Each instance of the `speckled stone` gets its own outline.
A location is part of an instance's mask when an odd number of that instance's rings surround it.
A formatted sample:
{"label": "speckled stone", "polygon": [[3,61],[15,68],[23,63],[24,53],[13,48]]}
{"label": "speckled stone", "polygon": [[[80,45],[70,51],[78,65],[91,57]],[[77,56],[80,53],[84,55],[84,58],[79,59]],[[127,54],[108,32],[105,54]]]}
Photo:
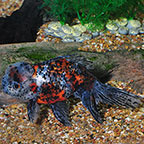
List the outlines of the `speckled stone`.
{"label": "speckled stone", "polygon": [[66,34],[61,31],[55,31],[52,36],[54,36],[60,38],[64,37]]}
{"label": "speckled stone", "polygon": [[72,36],[67,35],[63,37],[62,42],[74,42],[75,40],[76,39]]}
{"label": "speckled stone", "polygon": [[99,31],[94,31],[96,32],[92,32],[92,37],[94,38],[98,36],[99,36],[100,32],[99,34]]}
{"label": "speckled stone", "polygon": [[110,30],[110,33],[113,34],[118,34],[118,31],[116,30]]}
{"label": "speckled stone", "polygon": [[63,25],[60,29],[65,33],[67,34],[71,34],[73,30],[68,24],[67,25]]}
{"label": "speckled stone", "polygon": [[134,28],[130,28],[132,29],[129,29],[129,34],[132,35],[137,35],[139,33],[138,29]]}
{"label": "speckled stone", "polygon": [[77,25],[73,25],[72,28],[74,28],[76,31],[80,31],[82,33],[86,31],[86,27],[80,24],[75,24]]}
{"label": "speckled stone", "polygon": [[88,33],[83,33],[82,36],[83,37],[87,40],[90,40],[92,38],[92,34]]}
{"label": "speckled stone", "polygon": [[[141,27],[138,27],[141,25],[139,21],[135,20],[126,21],[128,20],[126,18],[122,18],[118,20],[111,20],[106,24],[106,28],[105,31],[98,31],[96,28],[94,32],[93,32],[88,29],[88,25],[89,26],[92,24],[85,24],[84,26],[80,24],[76,24],[72,26],[66,24],[62,26],[60,23],[60,22],[49,22],[43,25],[40,29],[38,33],[39,36],[38,37],[36,41],[40,41],[38,42],[45,41],[51,41],[51,39],[60,38],[60,41],[65,42],[83,42],[83,41],[96,38],[96,37],[101,35],[101,36],[108,31],[112,34],[124,34],[124,35],[128,34],[133,35],[142,34],[144,33],[143,22]],[[127,28],[131,25],[130,24],[133,26],[137,27],[139,28]],[[49,38],[46,38],[50,36],[49,40],[46,40]],[[129,21],[128,27],[126,26]],[[58,41],[55,42],[59,42],[59,39]],[[138,24],[135,24],[136,23]]]}
{"label": "speckled stone", "polygon": [[81,32],[74,29],[72,31],[72,35],[75,37],[79,37],[81,34]]}
{"label": "speckled stone", "polygon": [[127,18],[122,18],[120,19],[115,21],[118,27],[122,27],[126,26],[128,22]]}
{"label": "speckled stone", "polygon": [[139,29],[138,27],[138,30],[140,34],[144,34],[144,27],[140,27]]}
{"label": "speckled stone", "polygon": [[111,31],[115,31],[118,30],[118,27],[114,21],[110,21],[106,24],[106,28]]}
{"label": "speckled stone", "polygon": [[54,31],[50,29],[46,28],[45,30],[44,28],[44,33],[47,35],[53,35],[54,33]]}
{"label": "speckled stone", "polygon": [[48,26],[49,29],[58,30],[62,25],[61,26],[60,22],[50,22]]}
{"label": "speckled stone", "polygon": [[121,34],[128,34],[128,28],[123,26],[122,26],[120,28],[119,26],[118,32]]}
{"label": "speckled stone", "polygon": [[133,28],[139,28],[141,25],[140,21],[136,20],[129,20],[128,23],[127,27],[130,29]]}
{"label": "speckled stone", "polygon": [[75,38],[76,42],[80,42],[80,43],[84,41],[85,39],[82,38],[84,37],[77,37]]}
{"label": "speckled stone", "polygon": [[75,37],[76,42],[82,42],[86,40],[90,40],[92,37],[92,35],[90,34],[84,34],[83,32],[82,36],[78,37]]}

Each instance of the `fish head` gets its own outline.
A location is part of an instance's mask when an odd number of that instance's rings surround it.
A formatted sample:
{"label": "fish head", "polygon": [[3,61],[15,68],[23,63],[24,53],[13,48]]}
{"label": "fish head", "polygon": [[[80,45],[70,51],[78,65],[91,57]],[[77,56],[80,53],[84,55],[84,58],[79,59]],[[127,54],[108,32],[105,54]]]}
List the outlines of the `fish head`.
{"label": "fish head", "polygon": [[[3,95],[2,93],[0,97],[3,98],[4,98],[4,95],[5,95],[5,96],[8,101],[8,98],[11,102],[13,100],[11,99],[21,100],[19,101],[24,101],[24,102],[34,98],[37,95],[31,91],[31,87],[30,86],[32,82],[33,84],[35,80],[32,77],[34,71],[32,67],[29,63],[21,62],[16,62],[18,63],[11,64],[6,70],[4,75],[2,79],[2,90],[3,92],[5,94]],[[6,96],[7,95],[9,95],[10,96]]]}

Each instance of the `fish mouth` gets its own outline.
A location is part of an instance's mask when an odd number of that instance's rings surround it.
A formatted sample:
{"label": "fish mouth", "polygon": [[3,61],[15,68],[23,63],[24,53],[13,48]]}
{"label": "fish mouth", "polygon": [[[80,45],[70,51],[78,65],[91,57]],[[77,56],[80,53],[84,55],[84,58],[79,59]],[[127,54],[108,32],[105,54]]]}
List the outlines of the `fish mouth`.
{"label": "fish mouth", "polygon": [[9,105],[22,103],[27,102],[29,101],[23,101],[19,99],[9,95],[1,91],[0,92],[0,107],[4,105]]}

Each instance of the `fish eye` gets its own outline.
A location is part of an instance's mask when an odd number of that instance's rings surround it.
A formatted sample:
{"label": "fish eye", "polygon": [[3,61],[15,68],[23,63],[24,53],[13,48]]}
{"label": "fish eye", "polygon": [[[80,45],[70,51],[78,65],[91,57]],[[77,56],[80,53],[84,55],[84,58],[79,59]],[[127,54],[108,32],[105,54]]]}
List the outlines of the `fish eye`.
{"label": "fish eye", "polygon": [[13,86],[17,89],[18,88],[18,84],[16,84]]}
{"label": "fish eye", "polygon": [[15,82],[14,84],[13,82],[13,88],[16,89],[20,88],[20,84]]}

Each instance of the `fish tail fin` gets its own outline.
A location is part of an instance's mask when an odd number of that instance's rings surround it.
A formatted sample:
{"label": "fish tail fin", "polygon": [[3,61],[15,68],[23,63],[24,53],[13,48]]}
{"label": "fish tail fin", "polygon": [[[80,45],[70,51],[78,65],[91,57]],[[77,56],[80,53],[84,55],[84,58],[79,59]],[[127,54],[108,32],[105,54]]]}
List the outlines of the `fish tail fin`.
{"label": "fish tail fin", "polygon": [[81,99],[83,104],[90,112],[94,118],[97,122],[102,123],[103,121],[98,110],[97,104],[100,102],[107,104],[114,105],[125,106],[127,108],[135,108],[141,105],[142,104],[141,97],[130,93],[128,92],[114,87],[100,83],[99,81],[95,80],[94,85],[93,83],[93,88],[90,90],[84,90],[82,94],[81,95]]}

